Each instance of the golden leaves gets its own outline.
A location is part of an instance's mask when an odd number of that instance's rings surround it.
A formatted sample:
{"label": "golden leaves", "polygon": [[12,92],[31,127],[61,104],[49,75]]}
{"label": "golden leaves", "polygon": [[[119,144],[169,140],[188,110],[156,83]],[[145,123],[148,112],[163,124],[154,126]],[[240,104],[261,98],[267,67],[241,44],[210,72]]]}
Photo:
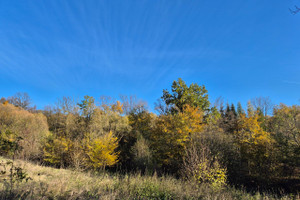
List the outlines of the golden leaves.
{"label": "golden leaves", "polygon": [[110,132],[101,138],[97,138],[91,141],[87,137],[85,141],[86,149],[85,151],[88,158],[88,162],[87,162],[89,166],[95,168],[95,169],[100,168],[107,166],[111,166],[117,163],[118,159],[118,152],[116,152],[116,148],[118,147],[118,138],[113,136],[112,132]]}

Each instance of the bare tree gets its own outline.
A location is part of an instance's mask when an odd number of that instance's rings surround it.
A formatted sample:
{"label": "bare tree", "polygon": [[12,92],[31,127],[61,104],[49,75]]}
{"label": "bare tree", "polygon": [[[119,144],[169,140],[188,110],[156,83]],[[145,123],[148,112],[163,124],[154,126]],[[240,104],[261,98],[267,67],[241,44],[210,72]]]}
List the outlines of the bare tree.
{"label": "bare tree", "polygon": [[253,99],[252,98],[251,102],[255,110],[260,110],[264,115],[265,116],[270,115],[272,112],[273,108],[273,104],[270,98],[268,97],[257,97]]}
{"label": "bare tree", "polygon": [[114,97],[103,95],[102,94],[99,98],[99,102],[96,102],[96,105],[105,110],[109,108],[114,104],[116,103],[116,99]]}
{"label": "bare tree", "polygon": [[72,113],[73,114],[78,113],[79,109],[78,104],[77,106],[78,100],[75,99],[71,97],[65,97],[65,96],[60,99],[58,99],[56,103],[56,107],[57,111],[58,111],[64,114],[68,114]]}
{"label": "bare tree", "polygon": [[215,100],[214,105],[214,107],[218,109],[218,110],[222,110],[220,109],[223,108],[224,104],[224,98],[221,96],[220,96]]}
{"label": "bare tree", "polygon": [[9,103],[27,110],[29,109],[31,104],[32,104],[32,101],[29,95],[25,92],[26,93],[19,92],[17,93],[16,94],[12,96],[7,98],[7,99]]}
{"label": "bare tree", "polygon": [[135,110],[138,110],[147,108],[147,103],[144,101],[139,99],[134,95],[129,96],[125,95],[119,95],[122,103],[123,105],[123,110],[125,114],[129,114],[131,112]]}

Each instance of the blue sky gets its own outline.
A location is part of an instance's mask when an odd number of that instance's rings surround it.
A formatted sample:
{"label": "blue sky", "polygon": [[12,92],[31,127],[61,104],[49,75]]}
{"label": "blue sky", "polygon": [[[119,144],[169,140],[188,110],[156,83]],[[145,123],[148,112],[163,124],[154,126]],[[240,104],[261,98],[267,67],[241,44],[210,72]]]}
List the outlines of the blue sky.
{"label": "blue sky", "polygon": [[96,97],[103,95],[116,97],[120,94],[135,95],[147,101],[152,109],[155,101],[162,95],[162,89],[169,89],[173,81],[180,77],[189,84],[193,82],[207,87],[211,102],[221,95],[228,102],[241,101],[244,105],[248,99],[259,96],[269,96],[274,103],[299,104],[300,94],[300,14],[292,15],[289,11],[295,4],[300,6],[300,1],[286,0],[251,0],[247,1],[235,0],[228,1],[194,0],[80,0],[10,1],[0,0],[0,96],[9,96],[19,91],[28,93],[39,108],[55,102],[58,97],[67,96],[82,97],[87,94]]}

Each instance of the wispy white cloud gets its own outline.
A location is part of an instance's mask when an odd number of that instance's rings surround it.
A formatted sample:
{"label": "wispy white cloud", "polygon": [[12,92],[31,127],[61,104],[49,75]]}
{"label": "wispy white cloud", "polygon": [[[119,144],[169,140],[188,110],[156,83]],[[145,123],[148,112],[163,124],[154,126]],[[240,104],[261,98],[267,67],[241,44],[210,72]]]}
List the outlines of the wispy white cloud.
{"label": "wispy white cloud", "polygon": [[300,82],[295,81],[291,81],[285,80],[282,82],[284,83],[292,85],[300,85]]}

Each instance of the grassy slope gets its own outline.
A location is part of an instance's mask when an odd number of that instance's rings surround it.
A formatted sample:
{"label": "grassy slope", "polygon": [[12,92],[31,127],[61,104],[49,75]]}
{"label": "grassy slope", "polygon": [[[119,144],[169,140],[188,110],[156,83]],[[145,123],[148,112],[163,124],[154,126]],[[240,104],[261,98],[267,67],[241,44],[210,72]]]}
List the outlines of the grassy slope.
{"label": "grassy slope", "polygon": [[[198,186],[186,181],[181,181],[171,177],[141,176],[137,174],[121,176],[120,175],[104,173],[99,175],[64,169],[58,169],[41,166],[19,160],[16,163],[26,169],[27,173],[33,179],[27,183],[25,182],[15,186],[13,199],[17,198],[34,199],[275,199],[273,196],[257,194],[251,195],[242,191],[230,188],[225,188],[221,190],[216,190],[204,185]],[[7,199],[5,188],[3,181],[0,184],[0,199]],[[285,196],[281,199],[300,199],[299,196],[293,198]]]}

